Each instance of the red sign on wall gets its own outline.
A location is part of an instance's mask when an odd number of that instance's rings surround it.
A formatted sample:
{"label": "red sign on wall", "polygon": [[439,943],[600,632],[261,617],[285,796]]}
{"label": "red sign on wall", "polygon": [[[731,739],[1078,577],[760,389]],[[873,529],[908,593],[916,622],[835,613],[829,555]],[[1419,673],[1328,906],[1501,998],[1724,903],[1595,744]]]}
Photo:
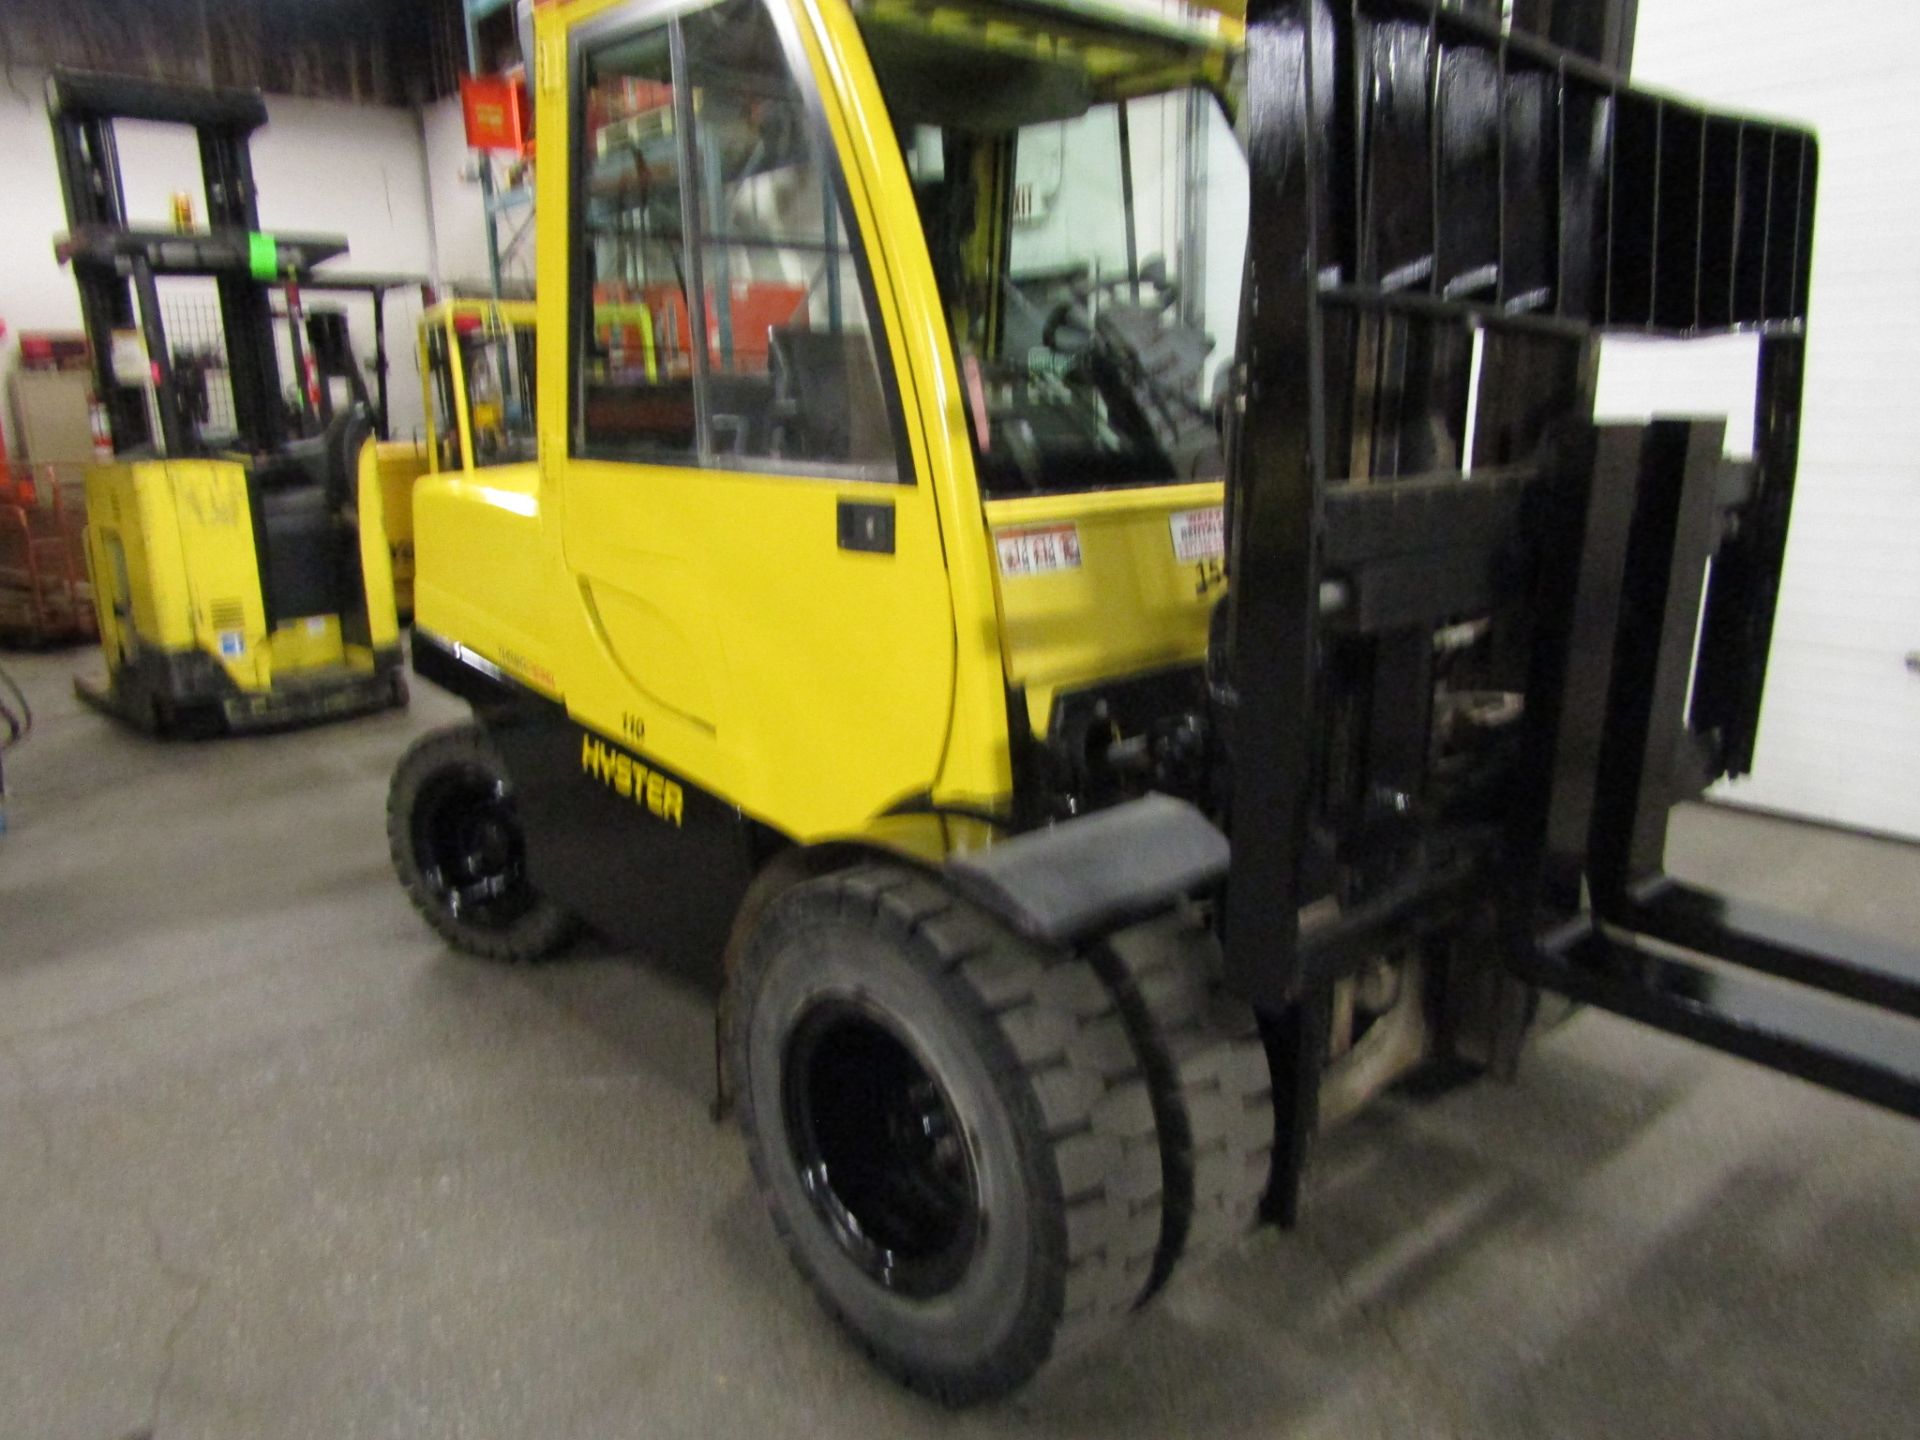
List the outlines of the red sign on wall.
{"label": "red sign on wall", "polygon": [[523,152],[529,138],[526,94],[518,77],[498,76],[476,76],[464,74],[459,78],[467,144],[470,148],[495,151]]}

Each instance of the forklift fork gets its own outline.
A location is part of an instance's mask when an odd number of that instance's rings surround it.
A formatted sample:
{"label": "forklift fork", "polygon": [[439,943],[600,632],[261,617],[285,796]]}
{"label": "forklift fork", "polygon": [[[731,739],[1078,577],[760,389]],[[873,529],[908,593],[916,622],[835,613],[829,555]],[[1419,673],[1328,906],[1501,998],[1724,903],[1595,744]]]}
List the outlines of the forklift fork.
{"label": "forklift fork", "polygon": [[[1435,0],[1257,0],[1248,8],[1247,89],[1250,219],[1241,349],[1243,409],[1232,436],[1225,706],[1232,738],[1231,857],[1223,925],[1229,983],[1267,1017],[1281,1114],[1273,1208],[1292,1212],[1315,1108],[1315,1027],[1333,983],[1370,958],[1440,941],[1462,954],[1491,933],[1497,970],[1902,1112],[1920,1116],[1920,956],[1704,891],[1665,874],[1665,831],[1672,806],[1751,768],[1797,463],[1818,148],[1811,134],[1642,93],[1596,58],[1620,47],[1559,48],[1527,27],[1553,7],[1444,6]],[[1601,335],[1677,341],[1736,332],[1759,336],[1753,461],[1724,460],[1722,420],[1595,426],[1591,420]],[[1504,720],[1448,754],[1441,713],[1465,714],[1477,682]],[[1302,931],[1301,911],[1330,899],[1340,918]],[[1474,656],[1464,682],[1447,669],[1461,652]]]}
{"label": "forklift fork", "polygon": [[[1516,972],[1541,985],[1920,1119],[1920,955],[1813,920],[1721,895],[1665,874],[1666,819],[1674,802],[1693,796],[1718,732],[1698,730],[1706,653],[1691,669],[1702,579],[1712,543],[1716,485],[1723,474],[1719,422],[1661,421],[1649,427],[1607,427],[1598,433],[1594,487],[1631,520],[1590,534],[1577,581],[1575,609],[1612,610],[1614,644],[1571,649],[1548,836],[1549,864],[1578,859],[1582,834],[1590,909],[1514,955]],[[1597,701],[1605,724],[1597,737],[1572,732],[1564,717]]]}

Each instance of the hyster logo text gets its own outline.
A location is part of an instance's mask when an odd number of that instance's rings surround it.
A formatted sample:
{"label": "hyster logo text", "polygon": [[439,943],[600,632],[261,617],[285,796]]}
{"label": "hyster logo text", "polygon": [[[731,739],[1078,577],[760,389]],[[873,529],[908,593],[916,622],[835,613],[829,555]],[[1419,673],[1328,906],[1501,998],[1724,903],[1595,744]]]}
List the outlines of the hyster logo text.
{"label": "hyster logo text", "polygon": [[596,777],[620,796],[630,798],[657,818],[679,826],[683,824],[683,790],[679,784],[624,753],[602,743],[590,735],[583,735],[582,770]]}

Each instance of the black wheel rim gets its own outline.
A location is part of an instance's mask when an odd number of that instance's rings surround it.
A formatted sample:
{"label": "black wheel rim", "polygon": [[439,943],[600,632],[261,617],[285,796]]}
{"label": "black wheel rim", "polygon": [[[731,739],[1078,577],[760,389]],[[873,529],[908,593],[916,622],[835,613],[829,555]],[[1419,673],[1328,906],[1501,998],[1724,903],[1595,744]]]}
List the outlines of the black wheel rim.
{"label": "black wheel rim", "polygon": [[504,929],[525,915],[537,901],[526,875],[524,845],[508,787],[502,779],[477,767],[461,767],[434,777],[422,788],[413,810],[412,835],[415,858],[426,888],[457,922],[487,929]]}
{"label": "black wheel rim", "polygon": [[985,1227],[971,1145],[944,1089],[888,1019],[860,1003],[837,999],[818,1002],[806,1011],[789,1039],[782,1072],[783,1103],[794,1164],[816,1212],[842,1251],[868,1276],[890,1291],[920,1299],[953,1290],[967,1272]]}

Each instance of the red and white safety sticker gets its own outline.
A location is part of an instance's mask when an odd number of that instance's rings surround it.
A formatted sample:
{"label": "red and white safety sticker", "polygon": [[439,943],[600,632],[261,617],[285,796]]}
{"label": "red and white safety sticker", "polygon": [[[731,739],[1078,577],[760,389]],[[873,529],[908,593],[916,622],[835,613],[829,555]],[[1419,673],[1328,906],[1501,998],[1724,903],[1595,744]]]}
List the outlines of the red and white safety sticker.
{"label": "red and white safety sticker", "polygon": [[1169,518],[1172,543],[1177,559],[1183,562],[1194,562],[1225,557],[1223,507],[1215,506],[1206,508],[1174,513]]}
{"label": "red and white safety sticker", "polygon": [[1082,563],[1078,527],[1069,523],[999,530],[995,535],[999,566],[1003,575],[1010,578],[1035,575],[1079,568]]}

